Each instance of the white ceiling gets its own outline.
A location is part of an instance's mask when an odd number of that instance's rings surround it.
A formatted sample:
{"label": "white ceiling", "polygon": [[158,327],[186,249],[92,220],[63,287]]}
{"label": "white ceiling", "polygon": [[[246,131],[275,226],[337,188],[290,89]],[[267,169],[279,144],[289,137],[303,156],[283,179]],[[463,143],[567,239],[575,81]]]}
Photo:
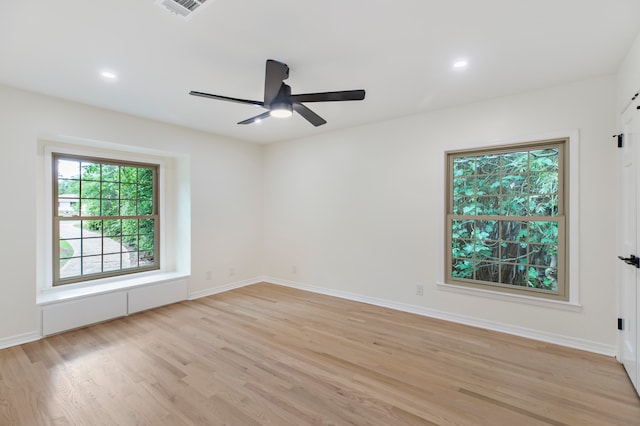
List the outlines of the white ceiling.
{"label": "white ceiling", "polygon": [[[640,0],[275,0],[211,0],[188,22],[156,5],[154,0],[0,0],[0,83],[191,128],[260,143],[289,139],[564,83],[615,73],[640,29]],[[189,96],[191,90],[262,101],[265,59],[270,58],[289,64],[292,93],[361,89],[368,91],[364,102],[307,104],[329,123],[316,129],[297,114],[288,120],[271,118],[257,124],[241,126],[235,123],[264,111],[258,107]],[[466,71],[452,71],[452,62],[463,57],[471,62]],[[117,81],[106,81],[98,74],[105,69],[118,73]]]}

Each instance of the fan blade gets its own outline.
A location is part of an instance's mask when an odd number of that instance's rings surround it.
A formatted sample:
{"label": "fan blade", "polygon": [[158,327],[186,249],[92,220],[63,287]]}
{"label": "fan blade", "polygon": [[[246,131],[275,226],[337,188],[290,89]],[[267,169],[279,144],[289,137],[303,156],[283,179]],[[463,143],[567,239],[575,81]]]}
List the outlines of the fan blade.
{"label": "fan blade", "polygon": [[303,105],[299,103],[293,103],[292,105],[293,109],[301,115],[308,121],[316,127],[321,125],[326,124],[326,120],[325,120],[310,109]]}
{"label": "fan blade", "polygon": [[357,101],[365,99],[365,90],[350,90],[348,91],[322,92],[320,93],[296,94],[291,96],[290,98],[292,102],[321,102],[344,101]]}
{"label": "fan blade", "polygon": [[263,102],[258,101],[242,99],[223,96],[194,91],[192,91],[188,94],[195,96],[199,96],[202,97],[215,99],[240,103],[247,104],[251,104],[260,106],[264,106]]}
{"label": "fan blade", "polygon": [[255,122],[259,121],[270,116],[270,112],[268,111],[237,123],[238,124],[251,124]]}
{"label": "fan blade", "polygon": [[270,59],[266,60],[265,77],[264,105],[270,105],[272,101],[276,98],[281,88],[283,81],[289,77],[289,68],[286,64]]}

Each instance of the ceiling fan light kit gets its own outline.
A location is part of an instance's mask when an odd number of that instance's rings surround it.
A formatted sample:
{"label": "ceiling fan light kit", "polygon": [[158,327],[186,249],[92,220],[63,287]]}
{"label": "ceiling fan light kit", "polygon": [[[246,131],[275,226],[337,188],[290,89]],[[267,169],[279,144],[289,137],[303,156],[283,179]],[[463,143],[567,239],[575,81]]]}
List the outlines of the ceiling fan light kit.
{"label": "ceiling fan light kit", "polygon": [[273,103],[269,111],[271,117],[282,118],[287,118],[293,115],[292,105],[287,103],[281,103],[277,104]]}
{"label": "ceiling fan light kit", "polygon": [[191,91],[190,95],[226,101],[261,106],[268,111],[237,123],[240,124],[252,124],[270,116],[281,118],[290,117],[295,111],[316,127],[325,124],[325,120],[302,103],[315,102],[358,101],[365,99],[365,90],[355,90],[301,94],[291,94],[291,88],[283,82],[289,77],[289,68],[286,64],[269,58],[266,62],[264,100],[259,101],[236,98],[195,91]]}

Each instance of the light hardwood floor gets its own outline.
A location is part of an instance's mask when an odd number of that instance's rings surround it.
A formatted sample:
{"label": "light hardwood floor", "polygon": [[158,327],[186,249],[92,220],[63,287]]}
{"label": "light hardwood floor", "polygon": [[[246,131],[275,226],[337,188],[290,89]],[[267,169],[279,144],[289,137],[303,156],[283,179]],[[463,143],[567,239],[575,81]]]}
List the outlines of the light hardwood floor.
{"label": "light hardwood floor", "polygon": [[359,303],[267,284],[258,284],[218,295],[172,305],[0,351],[0,425],[176,425],[187,424],[210,425],[508,425],[640,425],[640,402],[621,366],[612,358]]}

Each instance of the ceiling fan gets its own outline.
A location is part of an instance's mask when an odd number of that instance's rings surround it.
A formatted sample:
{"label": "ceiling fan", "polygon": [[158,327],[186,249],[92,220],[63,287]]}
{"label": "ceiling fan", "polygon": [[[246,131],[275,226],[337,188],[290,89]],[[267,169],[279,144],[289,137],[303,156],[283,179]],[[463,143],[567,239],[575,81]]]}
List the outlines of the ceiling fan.
{"label": "ceiling fan", "polygon": [[286,64],[269,58],[266,62],[265,79],[264,101],[247,100],[195,91],[189,93],[190,95],[259,106],[269,110],[258,115],[239,122],[236,124],[249,124],[257,122],[270,116],[275,117],[290,117],[294,110],[316,127],[327,123],[324,119],[307,107],[302,103],[315,102],[356,101],[365,99],[365,90],[355,90],[299,94],[291,94],[291,88],[283,82],[289,77],[289,68]]}

